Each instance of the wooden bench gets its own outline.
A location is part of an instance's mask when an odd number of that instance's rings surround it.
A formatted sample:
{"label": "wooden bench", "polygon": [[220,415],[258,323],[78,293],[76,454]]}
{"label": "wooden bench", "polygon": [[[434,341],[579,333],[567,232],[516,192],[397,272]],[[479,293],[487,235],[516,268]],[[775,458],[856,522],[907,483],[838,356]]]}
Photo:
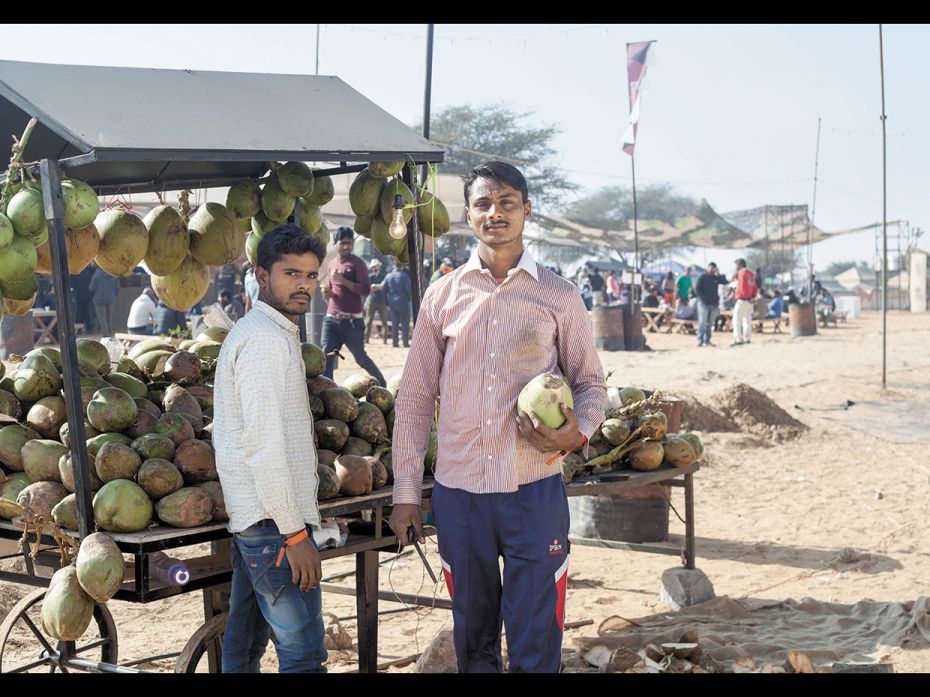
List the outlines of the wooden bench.
{"label": "wooden bench", "polygon": [[670,332],[671,330],[667,323],[668,319],[668,312],[657,308],[641,308],[641,314],[643,322],[643,327],[646,331],[655,333],[659,331],[664,318],[666,322],[667,331]]}
{"label": "wooden bench", "polygon": [[846,322],[848,311],[836,311],[826,314],[818,314],[818,319],[820,326],[827,328],[828,323],[832,323],[834,327],[837,326],[838,321]]}
{"label": "wooden bench", "polygon": [[118,332],[113,334],[113,338],[120,341],[123,345],[125,351],[127,352],[135,345],[147,339],[158,338],[162,338],[165,342],[177,346],[179,342],[169,337],[159,337],[159,335],[152,335],[125,333],[118,333]]}
{"label": "wooden bench", "polygon": [[696,319],[682,319],[673,317],[668,320],[669,332],[670,334],[674,329],[677,333],[692,334],[696,333],[698,323]]}
{"label": "wooden bench", "polygon": [[767,323],[771,323],[773,329],[773,333],[781,333],[781,324],[784,317],[763,317],[765,318],[755,319],[753,325],[755,330],[761,333],[764,333],[764,329]]}

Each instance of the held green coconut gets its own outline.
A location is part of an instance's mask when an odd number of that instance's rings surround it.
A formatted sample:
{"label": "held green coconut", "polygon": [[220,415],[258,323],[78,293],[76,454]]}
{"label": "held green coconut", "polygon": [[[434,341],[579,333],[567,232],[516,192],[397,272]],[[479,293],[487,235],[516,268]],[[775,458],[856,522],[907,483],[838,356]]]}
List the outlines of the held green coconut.
{"label": "held green coconut", "polygon": [[517,401],[517,408],[519,413],[534,413],[545,426],[556,430],[565,423],[566,419],[560,408],[560,404],[564,403],[566,407],[573,408],[573,397],[570,389],[563,377],[550,373],[543,373],[532,380],[522,389]]}

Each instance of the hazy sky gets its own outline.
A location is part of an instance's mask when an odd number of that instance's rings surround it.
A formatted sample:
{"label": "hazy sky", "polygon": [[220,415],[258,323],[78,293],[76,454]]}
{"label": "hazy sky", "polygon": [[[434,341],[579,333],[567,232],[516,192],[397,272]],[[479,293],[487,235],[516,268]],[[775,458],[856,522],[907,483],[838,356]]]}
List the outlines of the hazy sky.
{"label": "hazy sky", "polygon": [[[878,25],[437,25],[434,50],[432,106],[434,112],[450,105],[502,103],[532,114],[529,123],[557,125],[562,131],[555,141],[560,164],[585,190],[630,183],[630,161],[620,148],[628,111],[624,43],[656,38],[655,62],[647,74],[636,156],[638,183],[669,181],[684,194],[706,199],[719,212],[771,204],[812,203],[817,119],[822,118],[816,225],[829,231],[881,221],[882,169]],[[313,74],[317,25],[251,25],[102,25],[5,25],[0,28],[0,59],[61,63]],[[926,25],[885,25],[884,30],[886,111],[888,116],[888,220],[907,219],[913,227],[930,228],[930,134],[924,124],[930,116],[930,30]],[[400,120],[411,123],[422,117],[426,25],[321,25],[319,72],[339,77]],[[817,267],[839,259],[873,259],[875,247],[873,231],[821,243],[813,248]],[[152,109],[178,107],[153,98]],[[286,108],[287,94],[268,110]],[[709,252],[727,262],[731,255]]]}

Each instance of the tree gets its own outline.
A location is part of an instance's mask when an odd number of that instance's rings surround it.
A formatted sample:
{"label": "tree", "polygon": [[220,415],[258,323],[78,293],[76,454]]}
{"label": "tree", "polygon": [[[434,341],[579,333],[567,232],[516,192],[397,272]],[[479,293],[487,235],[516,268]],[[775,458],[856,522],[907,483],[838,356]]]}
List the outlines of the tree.
{"label": "tree", "polygon": [[842,261],[830,263],[823,272],[824,276],[834,277],[853,267],[857,268],[860,272],[871,276],[875,273],[869,262],[863,261]]}
{"label": "tree", "polygon": [[[430,118],[430,140],[446,148],[444,161],[440,166],[440,172],[466,175],[477,165],[496,159],[508,162],[519,168],[527,180],[531,200],[543,209],[559,206],[566,193],[576,190],[578,185],[568,180],[551,159],[556,153],[551,144],[552,139],[561,131],[555,126],[532,127],[520,122],[531,116],[532,112],[518,113],[503,104],[476,107],[465,105],[448,107]],[[422,131],[422,125],[418,124],[415,128]]]}
{"label": "tree", "polygon": [[778,243],[773,243],[768,250],[761,248],[749,250],[746,256],[747,265],[752,271],[761,270],[763,278],[772,278],[786,273],[790,273],[796,269],[803,267],[800,250],[791,246],[784,246]]}
{"label": "tree", "polygon": [[[605,187],[594,193],[580,199],[569,206],[563,214],[565,218],[590,227],[620,230],[630,228],[633,217],[633,202],[632,189],[627,187]],[[676,219],[692,213],[698,206],[698,202],[687,196],[676,193],[671,185],[667,183],[649,184],[637,190],[637,219],[642,220],[659,220],[669,224],[674,224]]]}

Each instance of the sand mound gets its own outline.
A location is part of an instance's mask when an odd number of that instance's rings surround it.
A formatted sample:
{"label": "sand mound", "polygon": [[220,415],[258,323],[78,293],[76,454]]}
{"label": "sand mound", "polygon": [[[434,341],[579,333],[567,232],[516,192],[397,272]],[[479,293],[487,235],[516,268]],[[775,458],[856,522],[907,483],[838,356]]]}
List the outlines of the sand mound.
{"label": "sand mound", "polygon": [[682,430],[689,431],[714,432],[735,432],[739,430],[738,426],[724,415],[705,405],[692,395],[681,396],[684,406],[681,421]]}
{"label": "sand mound", "polygon": [[715,409],[730,421],[738,425],[739,430],[779,441],[796,439],[809,428],[806,425],[795,419],[781,408],[765,394],[741,382],[712,396],[711,401]]}

